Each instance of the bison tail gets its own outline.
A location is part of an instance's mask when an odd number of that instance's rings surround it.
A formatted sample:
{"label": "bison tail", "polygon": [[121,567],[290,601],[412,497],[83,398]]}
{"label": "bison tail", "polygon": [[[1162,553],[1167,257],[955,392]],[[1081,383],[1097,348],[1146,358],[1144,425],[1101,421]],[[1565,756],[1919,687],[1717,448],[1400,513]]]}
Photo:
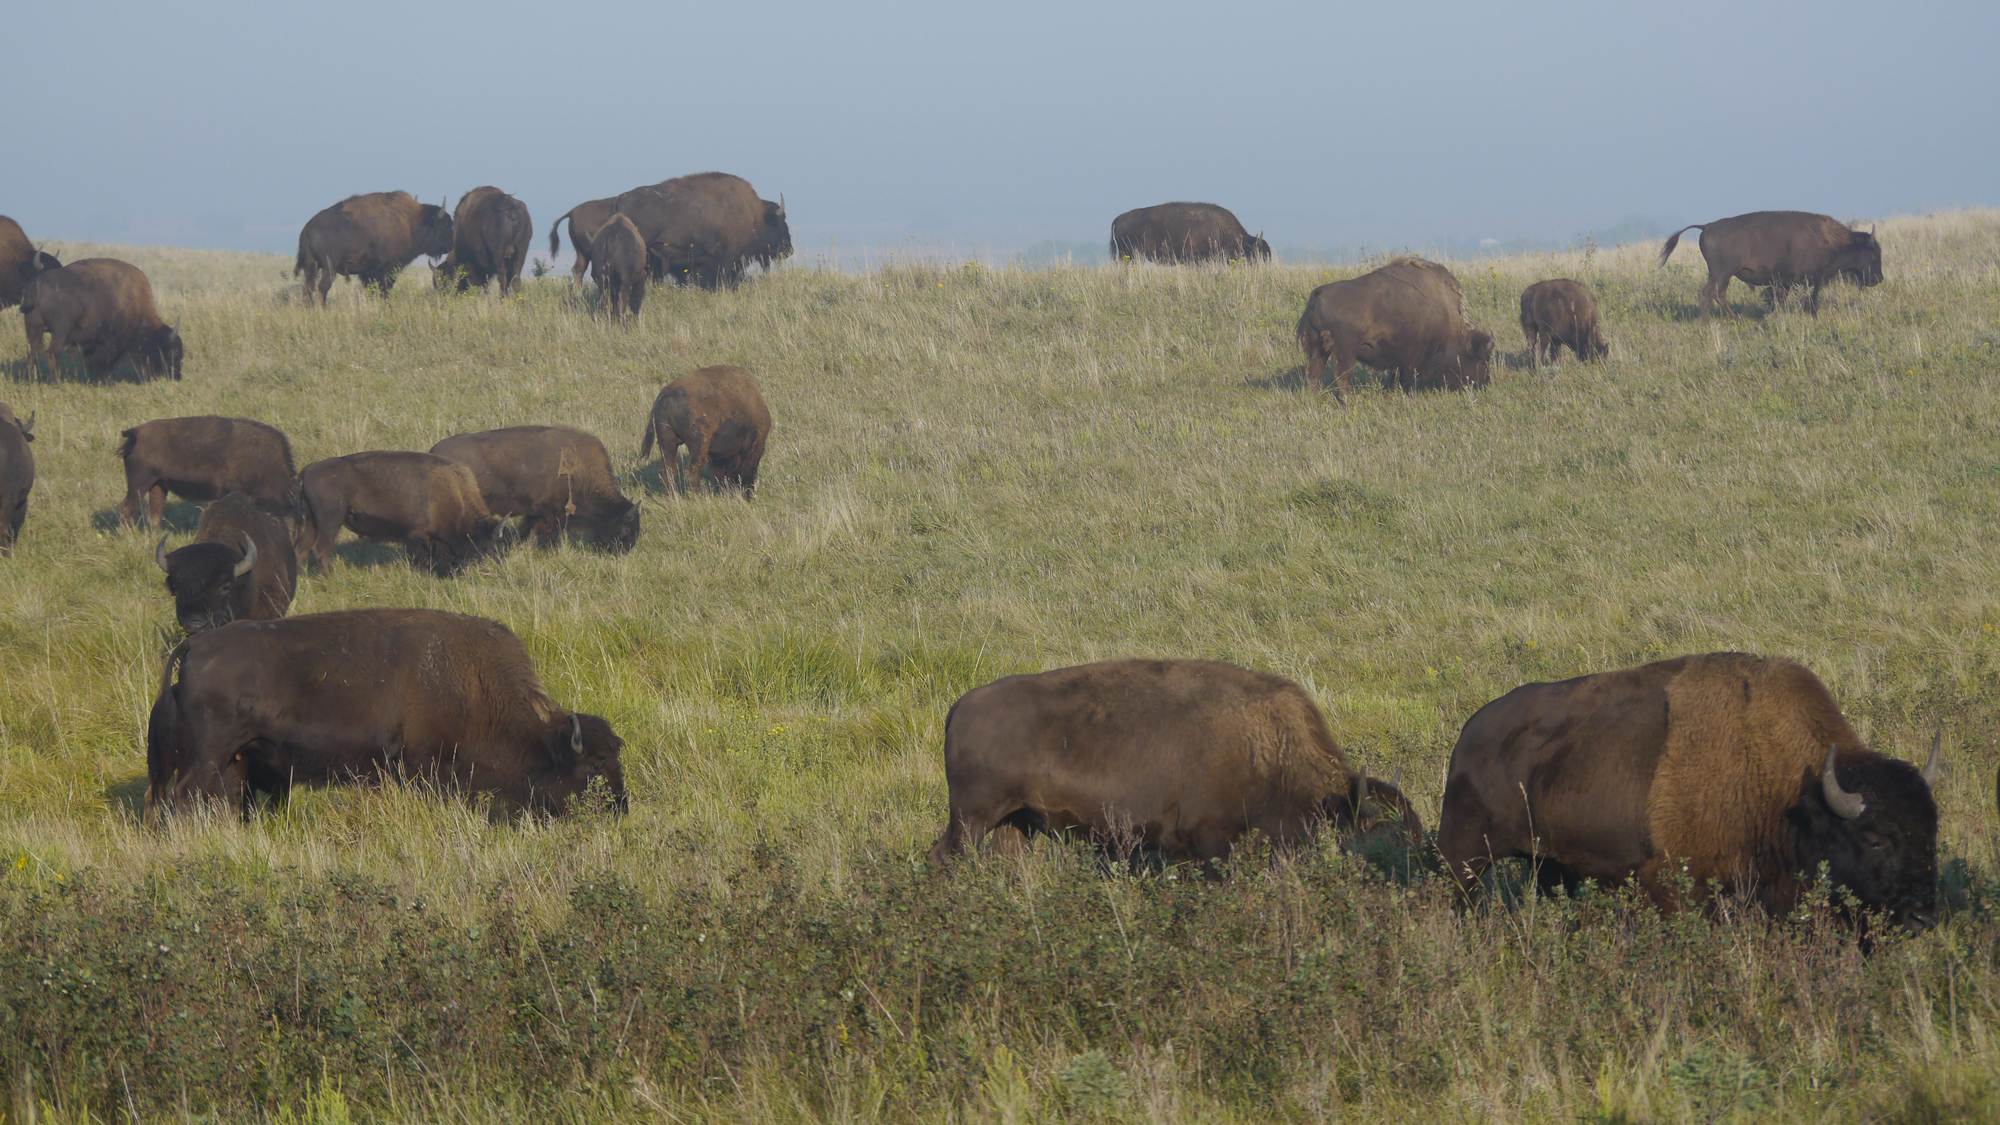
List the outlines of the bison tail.
{"label": "bison tail", "polygon": [[566,212],[554,221],[549,232],[549,241],[550,253],[552,257],[559,253],[560,248],[559,229],[562,222],[570,216],[571,212]]}
{"label": "bison tail", "polygon": [[121,431],[122,440],[116,452],[116,456],[123,460],[128,459],[136,447],[137,435],[137,427]]}
{"label": "bison tail", "polygon": [[173,749],[179,730],[178,700],[174,677],[184,659],[191,640],[181,641],[165,658],[158,696],[149,717],[146,746],[149,784],[146,800],[146,812],[149,818],[157,813],[173,782]]}
{"label": "bison tail", "polygon": [[295,258],[294,275],[296,277],[302,274],[310,265],[312,256],[308,251],[305,241],[302,239]]}
{"label": "bison tail", "polygon": [[1677,246],[1681,235],[1690,229],[1705,229],[1705,224],[1691,224],[1673,233],[1666,241],[1660,256],[1658,264],[1664,266]]}
{"label": "bison tail", "polygon": [[655,441],[655,425],[650,417],[643,432],[639,457],[642,461],[650,455]]}

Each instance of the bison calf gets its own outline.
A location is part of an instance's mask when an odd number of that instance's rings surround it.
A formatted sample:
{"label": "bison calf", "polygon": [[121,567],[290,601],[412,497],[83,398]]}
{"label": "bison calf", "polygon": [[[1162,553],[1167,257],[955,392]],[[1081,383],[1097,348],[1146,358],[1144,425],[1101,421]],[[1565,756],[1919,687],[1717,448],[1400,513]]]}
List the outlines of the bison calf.
{"label": "bison calf", "polygon": [[621,213],[612,216],[596,233],[592,246],[592,274],[600,288],[602,298],[615,318],[622,314],[635,320],[645,297],[648,281],[646,246],[636,227]]}
{"label": "bison calf", "polygon": [[631,551],[639,535],[639,506],[619,492],[606,449],[595,436],[562,426],[529,425],[458,435],[437,443],[430,453],[470,468],[488,510],[496,517],[522,516],[521,533],[547,546],[572,531],[614,554]]}
{"label": "bison calf", "polygon": [[129,361],[142,376],[166,376],[178,381],[182,376],[183,343],[177,330],[159,317],[147,277],[137,267],[116,259],[98,258],[82,260],[39,274],[27,288],[21,302],[31,361],[37,369],[47,374],[69,348],[79,349],[87,375],[102,378]]}
{"label": "bison calf", "polygon": [[0,214],[0,309],[11,308],[20,303],[28,285],[40,274],[61,267],[62,263],[55,255],[34,249],[20,226],[11,218]]}
{"label": "bison calf", "polygon": [[1444,266],[1418,258],[1400,258],[1359,277],[1320,286],[1311,293],[1295,330],[1305,355],[1308,381],[1314,389],[1322,387],[1328,362],[1333,364],[1337,395],[1350,387],[1351,372],[1357,363],[1394,374],[1403,391],[1439,385],[1452,390],[1485,385],[1489,380],[1494,338],[1472,324],[1465,298],[1455,276]]}
{"label": "bison calf", "polygon": [[212,501],[230,492],[241,492],[262,509],[287,521],[297,518],[297,477],[287,436],[272,426],[247,419],[212,416],[156,419],[122,431],[118,453],[124,468],[128,490],[120,508],[121,519],[134,520],[144,499],[148,523],[159,521],[169,493],[197,503]]}
{"label": "bison calf", "polygon": [[555,220],[549,233],[549,250],[551,257],[559,253],[560,247],[559,227],[567,220],[575,257],[572,268],[572,279],[575,284],[581,285],[586,270],[594,264],[594,236],[616,211],[616,197],[589,201],[578,205]]}
{"label": "bison calf", "polygon": [[26,518],[29,494],[35,480],[35,461],[29,444],[35,440],[32,431],[35,417],[32,413],[26,422],[20,422],[8,405],[0,402],[0,556],[9,555]]}
{"label": "bison calf", "polygon": [[1567,345],[1578,359],[1585,362],[1594,362],[1608,353],[1608,346],[1600,336],[1595,298],[1587,288],[1572,279],[1560,278],[1537,282],[1525,289],[1520,297],[1520,324],[1530,351],[1531,362],[1536,366],[1553,361],[1559,347]]}
{"label": "bison calf", "polygon": [[[656,398],[640,450],[641,459],[648,457],[656,439],[661,450],[663,484],[667,460],[673,462],[676,487],[685,493],[689,474],[699,481],[704,470],[711,470],[718,490],[727,483],[742,486],[746,500],[753,498],[757,474],[771,426],[770,416],[754,374],[740,367],[722,365],[699,369],[665,386]],[[685,474],[677,452],[682,444],[689,452]]]}
{"label": "bison calf", "polygon": [[343,525],[364,538],[403,543],[412,565],[428,567],[440,576],[449,575],[495,550],[500,522],[487,509],[471,469],[427,452],[371,451],[323,460],[306,466],[299,475],[303,524],[298,545],[299,565],[315,559],[323,569],[332,564],[334,544]]}
{"label": "bison calf", "polygon": [[234,491],[204,509],[194,542],[168,553],[164,535],[156,547],[155,562],[165,574],[165,586],[175,600],[177,621],[189,635],[239,619],[269,620],[285,617],[296,592],[297,565],[291,537],[284,525],[254,505],[247,496]]}

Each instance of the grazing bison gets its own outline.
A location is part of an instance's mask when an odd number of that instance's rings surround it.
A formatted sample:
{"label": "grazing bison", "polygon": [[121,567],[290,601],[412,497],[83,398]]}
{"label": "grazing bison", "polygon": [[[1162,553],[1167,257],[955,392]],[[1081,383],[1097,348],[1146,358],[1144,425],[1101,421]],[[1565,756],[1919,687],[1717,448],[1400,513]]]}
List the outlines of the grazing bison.
{"label": "grazing bison", "polygon": [[1686,229],[1701,229],[1700,249],[1708,267],[1708,278],[1700,292],[1700,316],[1705,324],[1712,302],[1719,302],[1728,315],[1740,316],[1727,301],[1726,291],[1733,278],[1754,286],[1763,286],[1766,305],[1775,306],[1777,292],[1802,283],[1811,287],[1806,308],[1816,316],[1822,286],[1840,277],[1866,288],[1882,283],[1881,246],[1871,232],[1854,231],[1832,217],[1809,212],[1757,212],[1682,228],[1667,239],[1659,260],[1664,267]]}
{"label": "grazing bison", "polygon": [[[662,458],[661,475],[664,484],[667,461],[672,460],[677,490],[686,492],[688,474],[699,481],[704,470],[711,470],[717,490],[729,483],[742,486],[746,501],[753,498],[758,470],[771,427],[771,419],[754,374],[740,367],[720,365],[699,369],[665,386],[656,398],[640,450],[640,459],[648,457],[657,438]],[[679,446],[686,445],[689,455],[685,473],[678,455]]]}
{"label": "grazing bison", "polygon": [[26,518],[29,494],[35,480],[35,465],[30,443],[34,441],[33,426],[35,417],[32,413],[26,422],[20,422],[8,405],[0,402],[0,556],[9,555]]}
{"label": "grazing bison", "polygon": [[297,574],[292,538],[284,525],[259,508],[244,493],[232,492],[204,509],[194,542],[168,553],[164,535],[156,547],[155,562],[166,575],[165,586],[175,600],[177,622],[190,635],[240,619],[273,620],[285,616],[295,595]]}
{"label": "grazing bison", "polygon": [[1791,911],[1820,865],[1865,907],[1887,911],[1901,924],[1922,929],[1935,917],[1937,809],[1930,787],[1942,765],[1937,745],[1923,770],[1866,749],[1818,678],[1789,660],[1725,653],[1690,656],[1558,682],[1527,684],[1484,706],[1466,723],[1451,756],[1439,830],[1441,857],[1468,896],[1490,863],[1513,856],[1532,860],[1544,888],[1633,881],[1662,906],[1677,902],[1676,878],[1683,869],[1701,896],[1711,884],[1752,896],[1773,914]]}
{"label": "grazing bison", "polygon": [[1297,847],[1326,821],[1345,833],[1372,831],[1384,820],[1413,843],[1422,826],[1401,792],[1352,770],[1306,691],[1282,677],[1207,661],[1123,660],[1008,677],[968,692],[953,705],[946,719],[944,753],[950,820],[930,853],[937,863],[988,840],[995,850],[1019,851],[1035,833],[1081,832],[1122,851],[1154,850],[1174,862],[1223,860],[1242,833],[1258,828],[1279,848]]}
{"label": "grazing bison", "polygon": [[298,545],[299,565],[315,559],[323,569],[332,565],[334,544],[343,526],[368,539],[404,543],[412,566],[427,566],[442,578],[495,551],[501,522],[488,511],[471,469],[427,452],[371,451],[327,459],[307,465],[299,474],[302,524]]}
{"label": "grazing bison", "polygon": [[453,219],[453,247],[437,270],[435,282],[440,289],[454,279],[459,293],[473,287],[484,289],[490,280],[498,278],[503,299],[518,284],[532,237],[532,222],[525,204],[497,188],[485,185],[465,194],[458,203]]}
{"label": "grazing bison", "polygon": [[1465,299],[1455,276],[1444,266],[1418,258],[1399,258],[1360,277],[1319,286],[1311,294],[1295,331],[1306,356],[1308,380],[1315,389],[1322,387],[1328,360],[1333,361],[1337,396],[1350,386],[1350,373],[1357,363],[1394,374],[1404,391],[1437,384],[1453,390],[1487,384],[1494,338],[1472,324]]}
{"label": "grazing bison", "polygon": [[622,315],[636,319],[645,296],[648,282],[647,257],[644,241],[631,221],[622,214],[615,214],[597,231],[592,247],[592,272],[604,299],[614,318]]}
{"label": "grazing bison", "polygon": [[247,419],[212,416],[194,416],[153,420],[123,431],[118,452],[124,468],[128,490],[119,510],[122,520],[136,519],[143,498],[149,523],[159,521],[169,492],[192,502],[210,502],[230,492],[241,492],[265,511],[288,521],[297,517],[297,476],[287,437],[269,425]]}
{"label": "grazing bison", "polygon": [[600,776],[619,812],[627,806],[620,761],[623,743],[604,719],[563,709],[548,697],[519,638],[495,621],[439,611],[401,608],[348,610],[267,621],[239,621],[189,637],[170,653],[147,728],[148,811],[175,812],[200,801],[219,800],[250,814],[260,791],[282,800],[294,783],[318,786],[400,777],[419,780],[451,791],[490,794],[504,810],[558,816]]}
{"label": "grazing bison", "polygon": [[487,508],[495,517],[522,516],[521,533],[549,546],[571,531],[612,553],[629,552],[638,540],[640,515],[638,504],[620,494],[607,452],[599,439],[581,430],[561,426],[529,425],[456,435],[439,442],[429,452],[470,469]]}
{"label": "grazing bison", "polygon": [[178,331],[159,317],[147,277],[136,266],[112,258],[85,259],[39,274],[25,290],[21,302],[31,359],[36,369],[46,372],[71,346],[79,349],[88,375],[102,378],[129,360],[141,375],[182,378],[183,343]]}
{"label": "grazing bison", "polygon": [[397,273],[420,256],[441,257],[453,249],[454,230],[452,217],[442,205],[421,204],[405,191],[358,194],[319,212],[301,230],[294,275],[302,274],[309,303],[315,296],[322,307],[336,276],[356,276],[364,286],[386,294],[393,286]]}
{"label": "grazing bison", "polygon": [[645,242],[649,256],[660,261],[664,273],[678,282],[691,279],[708,290],[724,283],[735,288],[747,263],[753,260],[766,264],[792,254],[792,244],[782,199],[775,204],[759,199],[751,185],[738,176],[708,171],[628,191],[617,198],[614,210],[629,217]]}
{"label": "grazing bison", "polygon": [[1261,235],[1251,236],[1230,210],[1211,203],[1173,202],[1127,211],[1113,220],[1110,247],[1112,261],[1144,259],[1167,264],[1222,260],[1268,261],[1272,255],[1269,245]]}
{"label": "grazing bison", "polygon": [[0,309],[10,308],[20,303],[27,286],[41,273],[61,267],[62,263],[52,254],[37,250],[31,244],[20,226],[11,218],[0,214]]}
{"label": "grazing bison", "polygon": [[606,198],[580,204],[556,219],[549,233],[550,253],[552,257],[560,251],[559,227],[568,219],[571,240],[576,256],[572,268],[573,281],[580,285],[587,269],[594,263],[594,241],[597,233],[616,211],[616,198]]}
{"label": "grazing bison", "polygon": [[1552,362],[1560,346],[1567,346],[1580,361],[1593,362],[1608,354],[1608,348],[1599,331],[1595,298],[1587,287],[1571,279],[1560,278],[1536,282],[1523,291],[1520,300],[1520,324],[1530,351],[1531,363]]}

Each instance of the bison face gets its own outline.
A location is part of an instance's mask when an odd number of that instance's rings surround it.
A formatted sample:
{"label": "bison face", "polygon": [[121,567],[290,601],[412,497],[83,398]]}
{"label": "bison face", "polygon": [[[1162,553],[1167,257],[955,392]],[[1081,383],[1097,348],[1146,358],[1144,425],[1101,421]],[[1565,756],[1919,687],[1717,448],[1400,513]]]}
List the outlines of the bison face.
{"label": "bison face", "polygon": [[176,381],[181,380],[184,345],[176,328],[162,325],[140,343],[135,352],[135,361],[139,367],[156,375],[165,375]]}
{"label": "bison face", "polygon": [[614,504],[600,525],[598,536],[599,546],[615,554],[627,553],[635,547],[640,533],[640,506],[629,499],[624,499],[619,502],[623,507]]}
{"label": "bison face", "polygon": [[790,257],[794,251],[793,245],[782,202],[774,203],[764,201],[765,217],[756,243],[750,255],[767,269],[776,261]]}
{"label": "bison face", "polygon": [[189,636],[249,616],[254,582],[253,571],[257,559],[255,544],[245,535],[242,553],[222,543],[199,542],[166,554],[164,536],[156,550],[156,564],[166,573],[165,586],[175,600],[177,621]]}
{"label": "bison face", "polygon": [[1870,287],[1880,284],[1883,280],[1880,244],[1872,233],[1856,231],[1851,233],[1849,245],[1839,257],[1838,272],[1840,276],[1862,287]]}
{"label": "bison face", "polygon": [[1799,864],[1809,876],[1823,863],[1833,884],[1848,891],[1864,908],[1886,912],[1896,924],[1918,932],[1935,923],[1937,812],[1927,775],[1935,772],[1935,764],[1921,773],[1907,762],[1881,756],[1852,754],[1834,770],[1832,753],[1820,778],[1807,778],[1798,804],[1788,812],[1801,841]]}
{"label": "bison face", "polygon": [[1250,260],[1267,262],[1271,260],[1272,254],[1271,248],[1268,242],[1260,233],[1249,240],[1245,245],[1244,253]]}
{"label": "bison face", "polygon": [[1388,782],[1362,775],[1356,777],[1348,786],[1329,795],[1322,804],[1322,813],[1334,826],[1347,850],[1366,855],[1411,848],[1420,843],[1423,830],[1420,818],[1399,787],[1400,774],[1397,770],[1397,776]]}
{"label": "bison face", "polygon": [[452,217],[442,206],[424,204],[420,206],[421,212],[415,250],[428,257],[435,258],[450,254],[454,245],[454,230]]}
{"label": "bison face", "polygon": [[1460,358],[1457,376],[1461,386],[1478,387],[1487,385],[1490,381],[1490,368],[1495,348],[1493,335],[1481,330],[1474,330],[1470,332],[1466,350]]}
{"label": "bison face", "polygon": [[553,780],[545,786],[546,811],[560,816],[571,798],[584,793],[595,779],[603,779],[614,810],[623,815],[630,807],[623,781],[621,756],[624,743],[602,717],[572,712],[567,723],[559,722],[545,743]]}

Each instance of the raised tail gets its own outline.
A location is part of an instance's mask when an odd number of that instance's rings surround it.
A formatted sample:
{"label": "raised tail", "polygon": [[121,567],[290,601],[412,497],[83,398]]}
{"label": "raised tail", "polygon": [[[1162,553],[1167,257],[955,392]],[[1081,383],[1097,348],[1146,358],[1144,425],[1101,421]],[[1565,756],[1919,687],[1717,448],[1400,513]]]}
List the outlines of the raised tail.
{"label": "raised tail", "polygon": [[1677,246],[1681,234],[1690,229],[1705,229],[1705,224],[1691,224],[1673,233],[1666,241],[1660,256],[1658,264],[1664,266]]}
{"label": "raised tail", "polygon": [[562,222],[569,218],[574,209],[570,212],[566,212],[557,218],[552,225],[548,236],[551,257],[559,253],[560,248],[559,229]]}
{"label": "raised tail", "polygon": [[170,796],[169,792],[179,763],[174,753],[179,728],[178,699],[174,676],[183,661],[192,638],[180,642],[165,658],[159,691],[148,721],[147,736],[148,791],[146,798],[146,816],[151,819]]}

